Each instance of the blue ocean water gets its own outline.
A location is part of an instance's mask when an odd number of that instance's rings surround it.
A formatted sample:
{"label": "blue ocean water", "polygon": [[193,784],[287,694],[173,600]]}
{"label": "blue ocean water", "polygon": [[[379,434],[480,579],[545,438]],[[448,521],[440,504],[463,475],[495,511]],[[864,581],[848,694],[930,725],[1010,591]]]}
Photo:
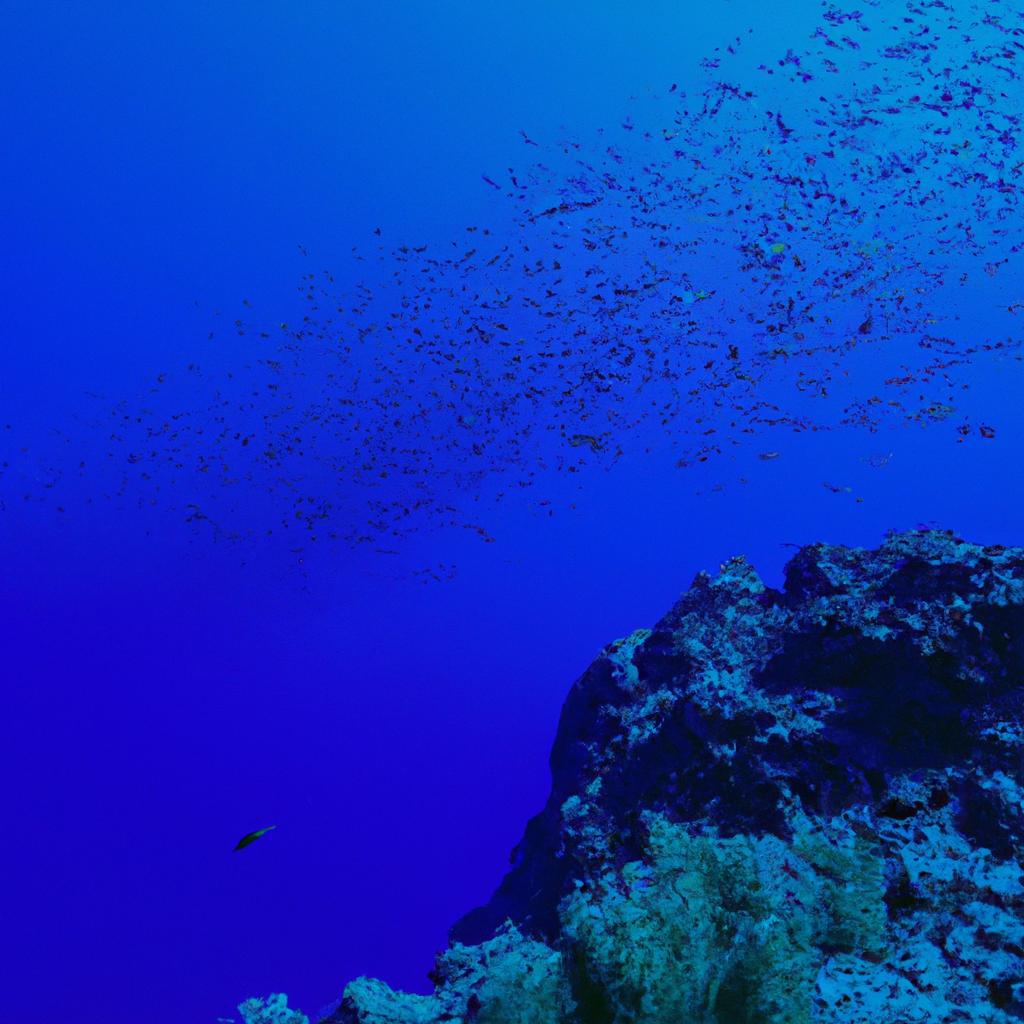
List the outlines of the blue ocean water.
{"label": "blue ocean water", "polygon": [[[360,973],[418,992],[453,920],[491,894],[527,819],[546,798],[548,749],[567,687],[604,643],[654,621],[698,572],[742,552],[774,583],[793,543],[875,544],[888,529],[935,523],[979,542],[1020,543],[1020,279],[1020,14],[1005,3],[757,3],[723,0],[699,9],[667,3],[113,5],[6,4],[2,62],[4,326],[0,348],[0,623],[3,701],[5,1020],[172,1021],[230,1019],[243,998],[283,990],[311,1016]],[[276,830],[236,854],[239,836],[273,824]]]}

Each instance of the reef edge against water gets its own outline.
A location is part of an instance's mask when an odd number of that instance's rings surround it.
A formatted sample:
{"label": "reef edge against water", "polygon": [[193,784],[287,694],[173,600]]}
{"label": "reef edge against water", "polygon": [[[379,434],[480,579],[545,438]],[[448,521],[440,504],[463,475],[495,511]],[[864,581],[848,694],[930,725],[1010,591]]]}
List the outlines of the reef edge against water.
{"label": "reef edge against water", "polygon": [[395,992],[382,982],[362,977],[351,982],[325,1024],[616,1024],[866,1022],[1018,1021],[1024,1018],[1024,885],[1021,864],[1024,768],[1024,549],[968,544],[946,531],[891,533],[877,551],[820,544],[802,548],[787,565],[783,589],[768,588],[742,556],[725,562],[715,577],[702,572],[661,621],[608,645],[570,689],[551,754],[552,788],[546,806],[528,824],[510,870],[489,902],[458,920],[431,976],[437,989],[429,996]]}

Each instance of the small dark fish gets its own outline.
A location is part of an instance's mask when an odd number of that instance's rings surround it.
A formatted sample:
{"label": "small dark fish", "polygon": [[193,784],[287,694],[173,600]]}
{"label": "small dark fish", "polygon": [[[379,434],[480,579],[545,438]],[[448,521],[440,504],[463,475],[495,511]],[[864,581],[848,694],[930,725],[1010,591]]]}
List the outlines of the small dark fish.
{"label": "small dark fish", "polygon": [[247,834],[241,838],[234,849],[237,851],[246,847],[270,831],[277,828],[276,824]]}

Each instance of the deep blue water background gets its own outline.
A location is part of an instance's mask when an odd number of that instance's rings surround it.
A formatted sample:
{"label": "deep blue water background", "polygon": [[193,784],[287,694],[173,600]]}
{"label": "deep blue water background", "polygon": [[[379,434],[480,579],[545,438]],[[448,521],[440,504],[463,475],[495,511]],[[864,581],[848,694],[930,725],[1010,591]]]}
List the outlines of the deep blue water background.
{"label": "deep blue water background", "polygon": [[[0,519],[0,772],[3,777],[0,930],[4,1021],[178,1024],[232,1016],[241,998],[283,990],[311,1016],[362,972],[418,992],[453,919],[491,894],[526,820],[546,798],[548,749],[566,690],[605,642],[655,621],[697,572],[742,552],[775,584],[792,542],[876,543],[886,529],[933,521],[980,542],[1022,543],[1018,372],[990,368],[974,387],[1001,433],[996,444],[955,446],[951,430],[905,431],[880,440],[852,432],[809,439],[784,466],[749,462],[750,487],[710,497],[638,460],[592,482],[577,514],[549,519],[511,510],[487,547],[441,534],[419,539],[425,561],[459,561],[456,580],[428,588],[374,573],[333,548],[299,581],[280,550],[239,553],[131,505],[76,505],[61,519],[12,498]],[[807,26],[817,4],[710,3],[699,11],[676,3],[459,3],[4,4],[0,46],[0,260],[0,416],[31,444],[59,426],[84,446],[98,441],[74,425],[91,410],[84,392],[129,393],[164,367],[204,355],[212,308],[234,309],[245,295],[271,308],[292,303],[301,243],[326,266],[379,226],[389,238],[442,239],[493,210],[479,175],[521,159],[521,127],[540,138],[566,123],[581,131],[617,120],[630,94],[688,80],[705,51],[751,26],[765,46],[780,46]],[[831,467],[891,449],[891,464],[862,474],[860,505],[820,488]],[[241,833],[275,822],[279,830],[241,854],[231,852]]]}

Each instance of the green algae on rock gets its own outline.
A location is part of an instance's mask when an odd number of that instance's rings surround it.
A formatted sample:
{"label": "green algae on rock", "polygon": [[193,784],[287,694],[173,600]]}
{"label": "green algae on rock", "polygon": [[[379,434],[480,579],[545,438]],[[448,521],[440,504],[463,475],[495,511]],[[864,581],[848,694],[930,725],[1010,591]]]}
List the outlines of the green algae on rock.
{"label": "green algae on rock", "polygon": [[877,551],[814,544],[789,561],[782,591],[767,587],[744,559],[732,559],[715,578],[703,573],[661,621],[605,648],[568,694],[552,751],[552,794],[514,852],[514,865],[489,902],[456,922],[450,948],[438,956],[432,996],[402,994],[367,978],[349,983],[331,1024],[884,1024],[966,1022],[1001,1024],[1024,1019],[1024,812],[1024,549],[971,545],[943,531],[891,534]]}

